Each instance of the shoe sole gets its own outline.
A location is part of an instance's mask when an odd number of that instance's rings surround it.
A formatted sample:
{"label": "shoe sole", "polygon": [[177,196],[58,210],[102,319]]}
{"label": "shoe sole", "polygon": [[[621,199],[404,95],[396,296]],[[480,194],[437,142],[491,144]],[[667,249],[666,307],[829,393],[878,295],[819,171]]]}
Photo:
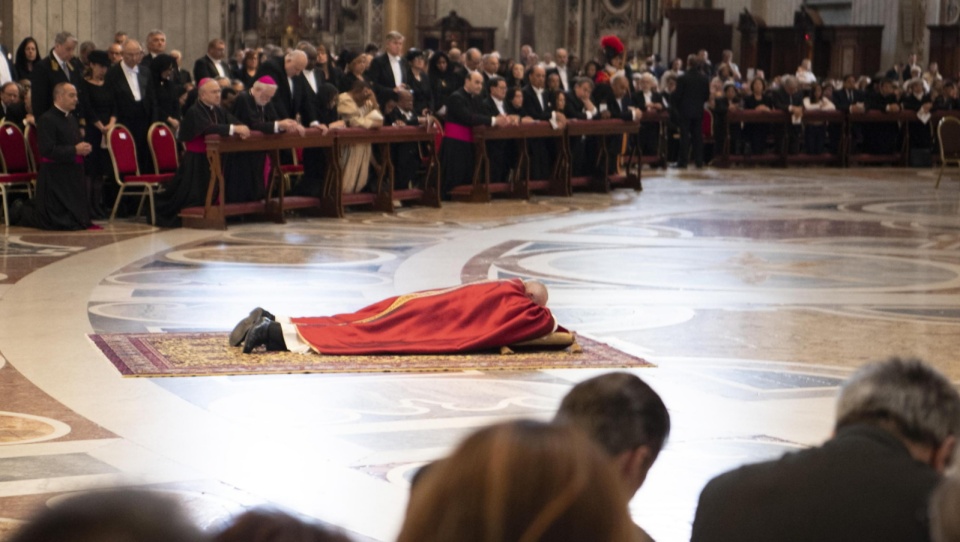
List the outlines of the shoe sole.
{"label": "shoe sole", "polygon": [[263,309],[258,307],[251,311],[251,312],[248,316],[238,323],[229,336],[229,345],[235,347],[241,346],[249,330],[254,324],[258,322],[263,315]]}

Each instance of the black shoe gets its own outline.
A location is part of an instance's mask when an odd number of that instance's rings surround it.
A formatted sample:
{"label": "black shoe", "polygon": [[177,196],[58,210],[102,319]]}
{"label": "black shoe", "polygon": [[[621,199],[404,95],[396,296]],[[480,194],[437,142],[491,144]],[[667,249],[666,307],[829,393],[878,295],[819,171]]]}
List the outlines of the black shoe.
{"label": "black shoe", "polygon": [[250,354],[256,347],[267,345],[270,326],[274,321],[262,316],[259,321],[248,330],[243,345],[243,354]]}
{"label": "black shoe", "polygon": [[232,331],[229,337],[229,345],[236,347],[241,345],[250,328],[259,322],[261,318],[266,318],[273,322],[276,319],[274,315],[262,308],[258,307],[251,311],[249,315],[238,323]]}

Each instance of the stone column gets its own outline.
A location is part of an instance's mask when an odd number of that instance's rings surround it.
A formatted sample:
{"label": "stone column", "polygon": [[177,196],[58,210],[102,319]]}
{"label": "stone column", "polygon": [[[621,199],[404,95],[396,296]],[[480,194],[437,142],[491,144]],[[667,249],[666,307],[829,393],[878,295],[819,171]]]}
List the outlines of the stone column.
{"label": "stone column", "polygon": [[[415,26],[416,22],[416,0],[384,0],[383,9],[384,17],[383,30],[384,34],[393,30],[399,31],[405,38],[404,48],[407,49],[411,47],[419,46],[417,39]],[[383,42],[383,36],[373,36],[375,41]]]}

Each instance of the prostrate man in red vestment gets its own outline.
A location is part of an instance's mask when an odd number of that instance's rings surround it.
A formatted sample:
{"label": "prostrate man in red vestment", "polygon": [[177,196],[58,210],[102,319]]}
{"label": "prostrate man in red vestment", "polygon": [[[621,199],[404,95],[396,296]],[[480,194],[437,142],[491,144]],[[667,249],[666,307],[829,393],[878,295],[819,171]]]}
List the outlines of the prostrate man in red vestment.
{"label": "prostrate man in red vestment", "polygon": [[260,346],[266,346],[267,351],[286,350],[303,353],[314,351],[321,354],[339,355],[410,354],[432,354],[466,352],[496,348],[544,337],[559,329],[546,304],[548,296],[545,286],[539,282],[512,279],[479,282],[450,288],[417,292],[383,300],[353,313],[325,317],[279,318],[260,308],[254,309],[231,333],[230,342],[233,347],[243,343],[243,353],[249,353]]}

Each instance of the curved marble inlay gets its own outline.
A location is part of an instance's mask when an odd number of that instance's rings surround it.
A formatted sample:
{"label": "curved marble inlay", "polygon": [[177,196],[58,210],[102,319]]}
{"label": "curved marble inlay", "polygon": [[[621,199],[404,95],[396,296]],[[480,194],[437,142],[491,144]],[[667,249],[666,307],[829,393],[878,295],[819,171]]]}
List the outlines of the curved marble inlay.
{"label": "curved marble inlay", "polygon": [[237,241],[291,245],[344,245],[352,247],[384,247],[394,249],[405,246],[423,246],[432,244],[443,239],[442,233],[427,234],[379,229],[372,231],[332,230],[318,226],[315,230],[302,227],[285,230],[269,230],[241,231],[230,233],[227,237]]}
{"label": "curved marble inlay", "polygon": [[[308,428],[379,419],[392,420],[400,418],[439,418],[469,414],[502,415],[553,412],[568,387],[560,384],[489,379],[457,378],[430,378],[422,379],[379,380],[375,390],[345,386],[336,380],[313,379],[284,382],[282,386],[265,386],[239,392],[212,402],[208,407],[210,411],[229,419],[265,425]],[[484,390],[482,394],[471,391],[482,385]]]}
{"label": "curved marble inlay", "polygon": [[[630,306],[613,306],[609,305],[597,306],[565,304],[552,309],[555,318],[562,325],[580,332],[610,333],[615,331],[633,329],[633,330],[661,328],[680,324],[690,321],[697,313],[690,308],[675,306],[640,307]],[[587,298],[580,303],[588,303]]]}
{"label": "curved marble inlay", "polygon": [[67,435],[71,429],[67,424],[50,418],[21,413],[0,411],[0,445],[25,444],[47,441]]}
{"label": "curved marble inlay", "polygon": [[[119,285],[143,288],[154,286],[161,287],[210,286],[225,287],[248,286],[251,279],[250,269],[236,268],[220,268],[212,269],[201,267],[195,268],[152,269],[117,273],[104,279],[104,285]],[[293,286],[330,285],[362,287],[387,284],[388,279],[380,275],[356,271],[344,271],[335,269],[299,268],[287,268],[281,267],[270,271],[270,285],[274,287]],[[170,292],[176,295],[178,288]]]}
{"label": "curved marble inlay", "polygon": [[394,255],[386,252],[359,248],[336,248],[316,246],[248,245],[202,247],[173,251],[165,255],[168,259],[177,262],[210,265],[256,265],[273,267],[278,266],[329,266],[378,265],[395,259]]}
{"label": "curved marble inlay", "polygon": [[493,222],[514,221],[542,216],[555,215],[570,211],[570,207],[556,200],[542,200],[537,203],[520,200],[499,200],[494,204],[484,204],[465,211],[462,206],[471,204],[446,204],[441,208],[416,207],[408,209],[399,209],[398,216],[402,218],[439,223],[456,223],[469,224],[483,222]]}
{"label": "curved marble inlay", "polygon": [[519,266],[530,271],[561,278],[634,286],[720,291],[755,290],[771,291],[830,290],[867,292],[920,291],[960,287],[960,266],[934,261],[921,261],[877,255],[788,249],[700,247],[632,247],[590,250],[587,246],[519,259]]}
{"label": "curved marble inlay", "polygon": [[959,207],[954,195],[949,200],[929,199],[910,201],[892,201],[868,204],[864,204],[861,209],[863,212],[890,215],[931,215],[953,217],[957,215]]}

